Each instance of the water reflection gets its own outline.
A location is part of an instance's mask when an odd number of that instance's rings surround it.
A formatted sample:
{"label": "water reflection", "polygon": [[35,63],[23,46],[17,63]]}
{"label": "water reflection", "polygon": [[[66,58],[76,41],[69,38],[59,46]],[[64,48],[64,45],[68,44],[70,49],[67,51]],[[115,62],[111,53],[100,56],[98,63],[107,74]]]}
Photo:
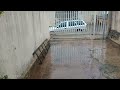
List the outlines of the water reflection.
{"label": "water reflection", "polygon": [[68,41],[65,40],[61,41],[52,41],[51,43],[51,47],[46,57],[44,64],[40,66],[39,64],[37,68],[34,67],[34,68],[31,73],[31,77],[29,78],[35,78],[52,79],[105,79],[109,78],[112,79],[116,78],[120,78],[120,55],[120,51],[118,46],[114,44],[107,40],[108,41],[102,40],[74,40]]}

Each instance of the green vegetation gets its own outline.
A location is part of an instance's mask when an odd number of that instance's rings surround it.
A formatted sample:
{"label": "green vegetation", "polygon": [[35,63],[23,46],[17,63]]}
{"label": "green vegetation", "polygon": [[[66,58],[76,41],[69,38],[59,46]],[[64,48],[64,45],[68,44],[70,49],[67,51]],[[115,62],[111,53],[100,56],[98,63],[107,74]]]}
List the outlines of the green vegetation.
{"label": "green vegetation", "polygon": [[3,11],[0,11],[0,15],[1,15]]}
{"label": "green vegetation", "polygon": [[0,79],[8,79],[8,75],[4,75],[6,76],[0,76]]}

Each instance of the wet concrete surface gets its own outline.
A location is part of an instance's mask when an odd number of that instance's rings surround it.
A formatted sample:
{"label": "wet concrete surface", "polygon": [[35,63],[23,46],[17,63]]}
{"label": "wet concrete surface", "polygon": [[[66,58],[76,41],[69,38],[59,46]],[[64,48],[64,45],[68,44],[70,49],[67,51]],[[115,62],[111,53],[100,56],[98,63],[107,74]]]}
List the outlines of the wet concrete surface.
{"label": "wet concrete surface", "polygon": [[42,65],[40,65],[36,62],[33,66],[30,71],[29,76],[27,79],[120,79],[120,49],[118,45],[109,40],[80,40],[76,39],[78,40],[67,40],[55,41],[51,41],[51,46],[49,51]]}

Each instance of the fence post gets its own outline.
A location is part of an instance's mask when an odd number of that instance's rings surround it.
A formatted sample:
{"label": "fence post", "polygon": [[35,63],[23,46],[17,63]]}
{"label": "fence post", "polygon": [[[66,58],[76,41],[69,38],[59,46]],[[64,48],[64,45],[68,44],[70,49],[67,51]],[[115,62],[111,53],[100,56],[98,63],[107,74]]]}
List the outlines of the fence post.
{"label": "fence post", "polygon": [[93,39],[95,39],[95,33],[96,21],[96,10],[94,13],[94,23],[93,34]]}

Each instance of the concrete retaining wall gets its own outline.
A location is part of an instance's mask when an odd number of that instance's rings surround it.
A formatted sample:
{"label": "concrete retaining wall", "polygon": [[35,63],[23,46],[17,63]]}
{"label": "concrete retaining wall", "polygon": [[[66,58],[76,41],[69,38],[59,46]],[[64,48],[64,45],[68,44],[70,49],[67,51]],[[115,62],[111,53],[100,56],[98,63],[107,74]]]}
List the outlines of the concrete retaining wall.
{"label": "concrete retaining wall", "polygon": [[50,18],[49,17],[55,12],[39,11],[6,11],[0,15],[0,75],[8,75],[8,78],[18,78],[23,77],[26,72],[30,68],[34,61],[32,54],[37,47],[47,38],[49,39],[50,37],[48,28],[52,22]]}

